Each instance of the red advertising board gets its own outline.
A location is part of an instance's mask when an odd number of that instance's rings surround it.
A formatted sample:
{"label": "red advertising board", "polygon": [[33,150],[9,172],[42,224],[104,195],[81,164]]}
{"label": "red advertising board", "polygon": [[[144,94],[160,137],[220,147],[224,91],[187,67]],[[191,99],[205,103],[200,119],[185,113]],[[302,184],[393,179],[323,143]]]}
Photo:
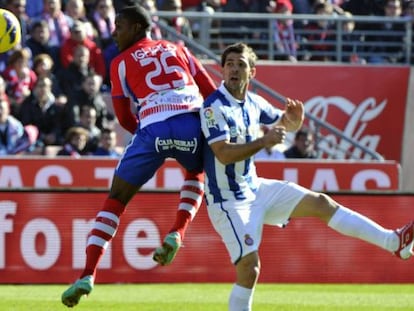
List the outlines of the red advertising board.
{"label": "red advertising board", "polygon": [[[354,66],[280,65],[266,63],[257,66],[257,80],[284,96],[302,100],[305,105],[306,112],[318,119],[329,123],[362,145],[380,154],[386,159],[401,162],[404,121],[408,93],[409,73],[409,67]],[[345,151],[353,154],[357,160],[371,157],[351,148],[349,143],[323,129],[319,129],[324,139],[319,145],[324,157],[328,157],[326,150],[332,149],[332,145],[340,144],[340,151],[331,151],[336,155],[332,158],[343,159]],[[278,107],[283,108],[281,104],[276,102],[267,94],[263,93],[264,96]],[[317,124],[308,120],[306,124],[313,129],[318,129]],[[218,66],[212,66],[216,71]]]}
{"label": "red advertising board", "polygon": [[[308,188],[315,190],[337,191],[398,190],[400,183],[400,165],[393,161],[378,162],[374,161],[319,161],[315,160],[305,161],[257,161],[257,168],[258,174],[264,177],[289,180],[300,184]],[[76,159],[62,157],[54,158],[6,158],[0,158],[0,188],[11,189],[32,188],[39,189],[62,188],[102,188],[107,189],[110,185],[114,169],[116,165],[116,160],[95,157]],[[143,188],[147,190],[177,190],[181,187],[184,177],[183,171],[175,160],[167,160],[154,176]]]}
{"label": "red advertising board", "polygon": [[[106,196],[104,192],[69,192],[47,191],[7,192],[1,191],[0,196],[0,283],[70,283],[78,277],[83,267],[86,238],[94,218]],[[181,249],[172,265],[164,267],[158,266],[151,259],[152,250],[159,245],[172,224],[178,200],[178,193],[162,193],[140,192],[133,200],[124,214],[117,234],[100,265],[97,283],[122,282],[144,283],[159,282],[233,282],[234,271],[224,247],[208,220],[204,205],[187,232],[185,246]],[[391,254],[376,247],[355,239],[339,235],[318,221],[309,219],[294,220],[285,228],[265,227],[263,243],[260,250],[262,265],[261,282],[296,282],[329,283],[344,282],[367,283],[411,283],[414,278],[414,267],[410,261],[401,261]],[[338,194],[333,196],[338,202],[362,213],[389,228],[396,228],[406,223],[413,216],[414,195],[380,195],[366,194],[354,195]]]}

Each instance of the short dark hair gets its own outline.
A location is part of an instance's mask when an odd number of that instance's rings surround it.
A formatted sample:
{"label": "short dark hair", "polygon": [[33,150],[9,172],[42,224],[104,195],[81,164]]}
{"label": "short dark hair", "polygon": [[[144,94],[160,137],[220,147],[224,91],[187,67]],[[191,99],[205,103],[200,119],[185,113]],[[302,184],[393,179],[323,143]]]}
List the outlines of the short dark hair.
{"label": "short dark hair", "polygon": [[238,42],[227,47],[222,54],[221,59],[221,66],[224,67],[228,54],[233,53],[235,53],[242,54],[246,52],[248,54],[248,58],[250,67],[255,67],[257,59],[257,56],[251,47],[246,44],[242,42]]}
{"label": "short dark hair", "polygon": [[44,20],[36,20],[31,24],[30,28],[30,32],[32,33],[38,28],[48,28],[48,23]]}
{"label": "short dark hair", "polygon": [[314,135],[312,131],[309,129],[304,127],[300,129],[295,133],[295,140],[296,140],[303,136],[308,137],[310,134],[313,138]]}
{"label": "short dark hair", "polygon": [[121,16],[126,19],[132,23],[139,23],[144,29],[148,30],[151,28],[152,20],[151,22],[151,17],[148,11],[143,7],[137,4],[129,6],[127,6],[123,8],[120,10],[118,15]]}

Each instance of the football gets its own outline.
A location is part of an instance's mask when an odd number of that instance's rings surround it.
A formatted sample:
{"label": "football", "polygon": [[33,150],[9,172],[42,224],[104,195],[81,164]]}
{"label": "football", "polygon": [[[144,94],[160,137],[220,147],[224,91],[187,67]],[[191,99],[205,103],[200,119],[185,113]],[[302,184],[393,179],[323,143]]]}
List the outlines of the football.
{"label": "football", "polygon": [[21,28],[20,23],[15,15],[9,11],[4,9],[0,9],[0,54],[8,51],[15,47],[20,42],[21,38]]}

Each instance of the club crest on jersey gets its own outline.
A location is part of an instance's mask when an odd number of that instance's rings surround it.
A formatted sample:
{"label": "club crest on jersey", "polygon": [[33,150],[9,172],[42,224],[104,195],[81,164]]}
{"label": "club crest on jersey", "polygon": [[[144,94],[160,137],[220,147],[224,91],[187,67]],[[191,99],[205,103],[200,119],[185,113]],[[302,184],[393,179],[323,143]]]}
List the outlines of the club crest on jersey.
{"label": "club crest on jersey", "polygon": [[230,136],[231,137],[237,137],[238,135],[238,131],[236,126],[231,126],[229,130]]}
{"label": "club crest on jersey", "polygon": [[246,234],[244,237],[244,241],[246,245],[250,246],[253,245],[254,241],[251,237],[250,235]]}
{"label": "club crest on jersey", "polygon": [[216,121],[214,117],[214,113],[212,109],[210,108],[205,108],[203,111],[203,112],[207,125],[208,128],[217,128],[218,126]]}

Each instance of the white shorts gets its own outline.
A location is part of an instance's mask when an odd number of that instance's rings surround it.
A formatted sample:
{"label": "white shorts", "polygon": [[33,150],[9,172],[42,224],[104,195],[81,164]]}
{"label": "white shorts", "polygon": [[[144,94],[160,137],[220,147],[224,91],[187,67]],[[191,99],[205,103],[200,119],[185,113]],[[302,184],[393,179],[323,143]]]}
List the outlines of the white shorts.
{"label": "white shorts", "polygon": [[209,217],[215,229],[221,237],[229,253],[232,262],[236,263],[243,257],[251,252],[258,251],[262,238],[263,224],[284,227],[288,222],[291,214],[296,206],[306,194],[310,193],[310,190],[291,182],[259,178],[260,185],[254,200],[234,201],[229,201],[212,204],[207,207]]}

